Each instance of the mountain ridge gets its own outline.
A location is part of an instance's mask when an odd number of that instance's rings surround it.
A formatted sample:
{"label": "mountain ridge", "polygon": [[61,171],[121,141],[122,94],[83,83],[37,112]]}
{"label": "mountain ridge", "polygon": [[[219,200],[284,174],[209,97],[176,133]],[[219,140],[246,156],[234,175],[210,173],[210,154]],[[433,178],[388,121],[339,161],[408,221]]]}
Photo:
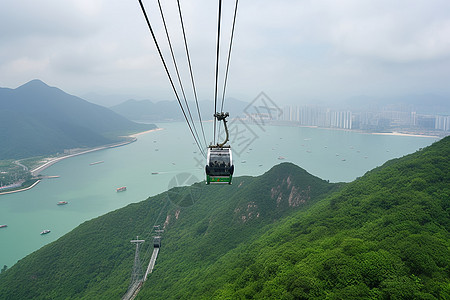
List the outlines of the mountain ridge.
{"label": "mountain ridge", "polygon": [[[123,116],[131,120],[152,122],[165,121],[184,121],[184,117],[177,101],[162,101],[154,102],[150,100],[140,100],[130,99],[119,104],[110,107],[110,109]],[[236,117],[241,116],[243,117],[243,113],[250,104],[233,98],[228,98],[226,101],[226,111],[230,113],[230,116]],[[210,120],[213,119],[213,101],[199,101],[198,103],[201,114],[202,121]],[[195,121],[199,119],[196,103],[188,101],[192,117]],[[183,104],[186,115],[190,117],[189,112]]]}
{"label": "mountain ridge", "polygon": [[186,187],[179,187],[83,223],[65,236],[21,260],[10,269],[0,275],[0,298],[15,299],[33,298],[102,299],[118,298],[124,294],[128,285],[134,257],[134,249],[128,241],[137,235],[145,241],[141,259],[147,263],[152,246],[152,225],[159,225],[165,229],[160,253],[153,272],[136,299],[230,299],[253,298],[282,299],[334,299],[357,298],[392,299],[445,299],[449,297],[450,235],[449,200],[450,190],[450,136],[415,153],[389,161],[350,183],[333,184],[311,175],[301,168],[289,163],[281,163],[259,177],[235,177],[232,185],[207,186],[202,182]]}
{"label": "mountain ridge", "polygon": [[55,87],[51,87],[39,80],[35,79],[15,89],[1,88],[0,93],[0,136],[2,143],[0,150],[0,159],[20,158],[57,153],[66,149],[84,147],[92,147],[120,141],[119,135],[128,134],[155,128],[155,125],[137,124],[105,108],[69,94]]}

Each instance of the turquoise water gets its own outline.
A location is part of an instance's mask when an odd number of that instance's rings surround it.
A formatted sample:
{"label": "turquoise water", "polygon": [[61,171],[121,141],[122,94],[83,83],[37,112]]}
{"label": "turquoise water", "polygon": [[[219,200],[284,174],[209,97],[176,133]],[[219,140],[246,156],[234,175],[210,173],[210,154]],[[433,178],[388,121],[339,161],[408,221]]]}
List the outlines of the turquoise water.
{"label": "turquoise water", "polygon": [[[186,125],[182,123],[157,124],[165,129],[138,136],[138,141],[122,147],[98,151],[64,160],[45,170],[43,174],[61,176],[57,178],[44,180],[32,189],[24,192],[0,196],[0,224],[8,224],[8,228],[0,228],[0,268],[4,265],[11,266],[20,259],[65,234],[83,222],[134,202],[138,202],[166,190],[171,179],[180,173],[189,172],[200,180],[204,180],[203,167],[204,163]],[[245,125],[230,122],[231,129],[236,133],[232,141],[235,176],[263,174],[274,165],[286,161],[295,163],[314,175],[332,182],[351,181],[390,159],[411,153],[434,142],[435,138],[372,135],[346,131],[293,127]],[[116,187],[127,186],[127,192],[116,193]],[[52,233],[42,236],[38,233],[48,228]],[[68,205],[56,206],[57,201],[69,201]],[[212,134],[210,122],[205,129],[205,133]],[[102,160],[104,163],[93,165],[88,164]]]}

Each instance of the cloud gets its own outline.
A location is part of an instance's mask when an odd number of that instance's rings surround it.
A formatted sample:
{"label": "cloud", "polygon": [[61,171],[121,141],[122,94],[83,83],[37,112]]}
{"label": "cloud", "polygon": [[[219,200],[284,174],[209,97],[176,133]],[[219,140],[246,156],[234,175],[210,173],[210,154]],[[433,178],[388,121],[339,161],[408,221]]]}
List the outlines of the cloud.
{"label": "cloud", "polygon": [[443,10],[450,11],[450,3],[446,1],[395,1],[378,1],[368,5],[367,2],[347,1],[353,9],[349,11],[338,10],[330,26],[331,43],[344,53],[350,55],[354,55],[400,63],[427,60],[435,60],[449,57],[450,41],[447,37],[450,33],[450,20],[449,15],[444,15],[439,11]]}
{"label": "cloud", "polygon": [[[450,94],[450,88],[441,80],[450,76],[450,2],[443,0],[386,1],[328,0],[261,0],[256,2],[240,1],[228,83],[227,95],[250,100],[262,90],[280,101],[302,101],[306,99],[325,98],[329,99],[349,97],[358,94],[397,94],[420,91]],[[62,1],[4,0],[0,12],[0,33],[2,37],[0,52],[0,86],[15,87],[35,77],[78,95],[90,92],[105,94],[120,93],[139,98],[174,99],[173,93],[137,1],[105,0],[68,0]],[[217,21],[217,2],[205,0],[180,1],[184,19],[192,65],[200,100],[214,98]],[[190,88],[190,80],[176,1],[162,2],[177,61],[186,87]],[[169,67],[173,71],[157,2],[144,0],[145,5]],[[234,2],[223,2],[222,49],[220,75],[224,73]]]}

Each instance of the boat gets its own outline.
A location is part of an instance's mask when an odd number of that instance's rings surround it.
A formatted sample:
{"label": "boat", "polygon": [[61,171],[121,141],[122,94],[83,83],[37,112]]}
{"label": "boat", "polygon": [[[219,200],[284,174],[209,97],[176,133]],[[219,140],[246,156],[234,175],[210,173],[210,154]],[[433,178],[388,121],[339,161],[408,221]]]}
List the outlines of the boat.
{"label": "boat", "polygon": [[2,224],[4,225],[0,225],[0,228],[6,228],[7,226],[7,224]]}
{"label": "boat", "polygon": [[155,175],[159,174],[159,172],[153,172],[150,174]]}
{"label": "boat", "polygon": [[284,160],[286,158],[282,156],[279,156],[278,159],[280,160]]}
{"label": "boat", "polygon": [[98,162],[93,162],[88,165],[94,165],[104,163],[104,161],[96,161]]}
{"label": "boat", "polygon": [[60,201],[56,204],[59,205],[64,205],[69,203],[66,201]]}
{"label": "boat", "polygon": [[124,186],[122,187],[120,187],[116,189],[116,192],[119,192],[126,191],[127,188]]}
{"label": "boat", "polygon": [[51,232],[50,230],[44,230],[39,234],[43,235],[47,234]]}

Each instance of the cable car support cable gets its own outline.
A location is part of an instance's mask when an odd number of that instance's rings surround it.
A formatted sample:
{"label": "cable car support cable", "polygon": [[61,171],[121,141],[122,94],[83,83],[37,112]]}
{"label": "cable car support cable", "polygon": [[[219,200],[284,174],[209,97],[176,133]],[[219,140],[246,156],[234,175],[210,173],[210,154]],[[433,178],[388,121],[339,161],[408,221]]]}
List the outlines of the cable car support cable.
{"label": "cable car support cable", "polygon": [[183,19],[181,9],[180,2],[181,1],[177,0],[178,8],[180,19],[183,35],[185,47],[188,63],[193,91],[198,113],[200,123],[203,136],[205,144],[205,147],[207,147],[207,144],[203,126],[200,111],[196,89],[193,74],[191,62],[189,52],[186,36],[185,31]]}
{"label": "cable car support cable", "polygon": [[[217,38],[216,59],[215,80],[215,88],[214,109],[214,116],[217,112],[217,104],[218,84],[218,75],[219,59],[220,41],[220,37],[221,17],[221,10],[222,0],[219,0],[218,13],[218,25]],[[216,144],[216,125],[217,121],[215,117],[214,122],[214,144]]]}
{"label": "cable car support cable", "polygon": [[[161,17],[165,31],[172,59],[175,69],[177,76],[178,81],[188,113],[189,116],[192,123],[193,128],[195,132],[197,138],[200,142],[200,139],[194,122],[192,116],[187,100],[184,88],[181,79],[179,71],[177,62],[176,61],[173,49],[168,30],[165,19],[160,0],[158,0],[158,4]],[[205,141],[205,145],[206,147],[206,143]]]}
{"label": "cable car support cable", "polygon": [[[238,0],[236,0],[235,4],[234,15],[233,20],[231,33],[229,46],[228,53],[226,69],[225,74],[224,85],[222,94],[221,109],[220,111],[223,112],[223,110],[225,95],[227,84],[229,69],[231,54],[232,47],[234,35],[236,18],[237,14],[238,2]],[[218,135],[219,137],[220,135],[220,128],[219,126]]]}
{"label": "cable car support cable", "polygon": [[171,85],[174,93],[176,97],[181,109],[189,128],[194,139],[199,149],[203,156],[206,156],[195,135],[181,102],[179,96],[172,79],[166,63],[163,56],[155,35],[152,27],[147,15],[146,11],[142,2],[142,0],[138,0],[142,11],[144,15],[147,24],[160,57],[160,58],[165,70]]}
{"label": "cable car support cable", "polygon": [[223,108],[227,83],[229,69],[231,54],[232,47],[234,35],[235,25],[237,13],[238,4],[238,0],[236,0],[235,5],[233,21],[231,34],[229,48],[228,53],[227,64],[226,68],[224,84],[222,98],[221,108],[221,112],[223,112]]}

